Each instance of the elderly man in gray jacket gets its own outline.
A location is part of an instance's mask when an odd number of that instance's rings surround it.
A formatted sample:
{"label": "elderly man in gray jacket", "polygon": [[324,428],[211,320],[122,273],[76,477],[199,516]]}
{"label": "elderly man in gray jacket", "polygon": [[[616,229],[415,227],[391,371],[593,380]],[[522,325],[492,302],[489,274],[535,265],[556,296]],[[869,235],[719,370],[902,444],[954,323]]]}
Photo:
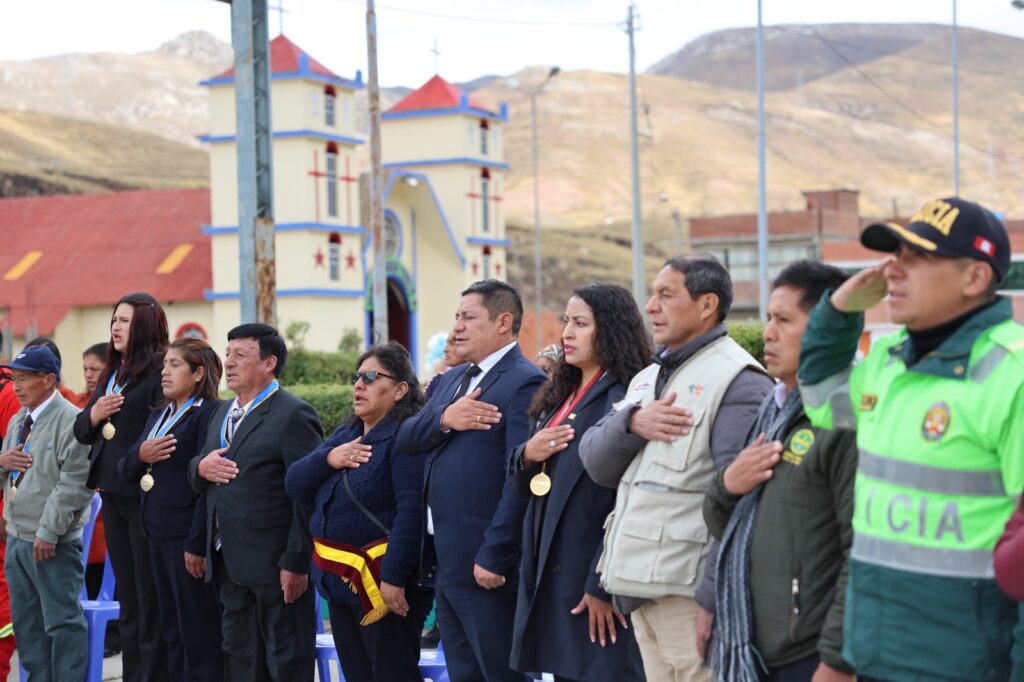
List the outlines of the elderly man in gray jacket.
{"label": "elderly man in gray jacket", "polygon": [[705,577],[705,567],[713,564],[712,543],[702,515],[703,498],[716,472],[729,464],[745,444],[744,439],[772,383],[756,360],[728,337],[724,320],[732,304],[732,282],[725,268],[710,256],[669,259],[652,284],[652,295],[646,306],[659,352],[651,365],[633,377],[625,397],[608,416],[585,433],[578,450],[586,470],[599,485],[618,489],[616,505],[606,524],[605,549],[598,565],[602,587],[614,596],[617,609],[631,613],[648,681],[710,681],[710,670],[702,665],[714,606],[713,577]]}
{"label": "elderly man in gray jacket", "polygon": [[5,367],[12,371],[15,392],[23,408],[11,419],[0,453],[0,478],[4,485],[4,519],[8,536],[4,568],[10,589],[12,619],[21,663],[32,680],[82,680],[86,674],[88,643],[87,624],[78,598],[85,575],[82,560],[82,529],[88,519],[88,507],[93,493],[85,485],[89,469],[88,448],[76,441],[71,428],[78,411],[57,392],[61,364],[50,348],[39,346],[26,349]]}

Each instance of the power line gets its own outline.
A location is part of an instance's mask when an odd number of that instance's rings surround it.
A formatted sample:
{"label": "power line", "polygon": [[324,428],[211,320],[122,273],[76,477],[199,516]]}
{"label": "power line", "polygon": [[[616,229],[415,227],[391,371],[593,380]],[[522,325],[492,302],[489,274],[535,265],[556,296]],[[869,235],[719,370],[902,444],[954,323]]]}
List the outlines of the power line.
{"label": "power line", "polygon": [[[478,17],[426,11],[393,6],[377,5],[376,9],[428,17],[469,22],[508,25],[532,26],[537,27],[575,27],[579,28],[610,27],[616,27],[622,22],[561,22],[539,21]],[[362,6],[366,4],[360,0],[337,0],[341,3]]]}

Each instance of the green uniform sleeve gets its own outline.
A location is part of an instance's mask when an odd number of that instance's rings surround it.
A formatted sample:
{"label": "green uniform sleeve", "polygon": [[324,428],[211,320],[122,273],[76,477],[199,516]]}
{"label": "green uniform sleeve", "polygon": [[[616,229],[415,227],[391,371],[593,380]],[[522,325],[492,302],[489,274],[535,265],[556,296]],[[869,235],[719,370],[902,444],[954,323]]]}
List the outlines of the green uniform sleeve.
{"label": "green uniform sleeve", "polygon": [[863,315],[843,313],[835,309],[830,300],[832,291],[827,291],[812,311],[802,342],[799,370],[799,384],[806,412],[814,427],[823,429],[844,428],[855,428],[854,398],[859,399],[858,379],[859,373],[853,364],[863,325]]}

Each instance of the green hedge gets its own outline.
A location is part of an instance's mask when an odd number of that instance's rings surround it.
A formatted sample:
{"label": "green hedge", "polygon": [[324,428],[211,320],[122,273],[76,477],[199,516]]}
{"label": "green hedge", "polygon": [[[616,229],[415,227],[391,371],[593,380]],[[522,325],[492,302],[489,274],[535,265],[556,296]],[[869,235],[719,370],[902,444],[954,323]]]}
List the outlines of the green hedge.
{"label": "green hedge", "polygon": [[763,365],[764,365],[764,343],[762,335],[764,326],[760,321],[752,320],[749,321],[729,323],[729,336],[734,340]]}
{"label": "green hedge", "polygon": [[347,384],[350,375],[354,370],[359,353],[326,352],[295,349],[289,352],[284,371],[280,379],[282,385],[293,387],[298,385]]}
{"label": "green hedge", "polygon": [[325,436],[330,434],[345,419],[352,414],[352,387],[347,384],[336,383],[288,385],[286,389],[312,405],[319,415],[324,429]]}

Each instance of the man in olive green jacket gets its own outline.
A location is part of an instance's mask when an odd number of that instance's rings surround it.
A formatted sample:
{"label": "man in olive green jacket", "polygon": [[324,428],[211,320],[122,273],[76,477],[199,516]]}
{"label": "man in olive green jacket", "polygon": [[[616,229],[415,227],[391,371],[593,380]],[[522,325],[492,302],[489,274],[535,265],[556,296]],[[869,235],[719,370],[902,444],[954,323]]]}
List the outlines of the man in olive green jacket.
{"label": "man in olive green jacket", "polygon": [[[704,503],[704,517],[712,534],[723,541],[718,559],[716,648],[714,659],[718,679],[733,682],[756,672],[759,658],[768,669],[770,680],[799,682],[853,680],[853,670],[842,658],[842,628],[848,557],[852,541],[853,482],[858,459],[854,432],[813,429],[803,409],[797,386],[800,345],[809,314],[825,290],[840,285],[846,277],[842,271],[819,262],[799,261],[785,268],[774,282],[764,333],[766,368],[779,382],[761,409],[750,443],[727,468],[717,473]],[[737,646],[748,652],[746,669],[722,649]],[[729,587],[738,586],[734,598],[725,598]],[[726,528],[734,531],[731,541]]]}

